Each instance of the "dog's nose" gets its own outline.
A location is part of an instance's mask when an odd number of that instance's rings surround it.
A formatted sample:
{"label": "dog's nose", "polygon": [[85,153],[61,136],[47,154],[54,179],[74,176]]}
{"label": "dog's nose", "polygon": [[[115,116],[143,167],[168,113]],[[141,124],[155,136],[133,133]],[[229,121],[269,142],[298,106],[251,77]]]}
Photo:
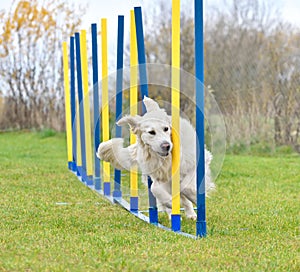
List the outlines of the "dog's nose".
{"label": "dog's nose", "polygon": [[170,143],[166,142],[163,142],[160,146],[163,151],[169,151],[170,149]]}

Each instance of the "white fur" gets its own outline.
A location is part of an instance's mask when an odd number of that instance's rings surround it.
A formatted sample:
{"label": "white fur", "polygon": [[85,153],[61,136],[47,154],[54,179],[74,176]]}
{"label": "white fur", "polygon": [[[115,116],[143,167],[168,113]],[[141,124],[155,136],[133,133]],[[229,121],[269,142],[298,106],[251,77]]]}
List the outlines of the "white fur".
{"label": "white fur", "polygon": [[[96,155],[102,160],[110,162],[116,169],[129,169],[137,163],[143,175],[149,175],[153,182],[151,187],[151,191],[165,211],[170,215],[172,206],[171,184],[172,180],[171,174],[172,162],[172,149],[173,145],[171,139],[171,117],[167,115],[165,111],[159,107],[157,103],[150,98],[144,97],[143,101],[146,107],[147,111],[144,116],[125,116],[116,123],[122,125],[128,124],[137,137],[137,143],[124,148],[122,138],[115,138],[100,144]],[[192,203],[196,204],[196,150],[195,146],[196,140],[196,134],[192,125],[186,119],[180,118],[180,137],[181,149],[180,172],[180,180],[181,202],[187,217],[195,220],[196,218]],[[211,181],[210,163],[212,159],[212,155],[209,151],[205,149],[205,191],[207,193],[215,188],[215,184]],[[165,148],[166,144],[171,148],[168,152]]]}

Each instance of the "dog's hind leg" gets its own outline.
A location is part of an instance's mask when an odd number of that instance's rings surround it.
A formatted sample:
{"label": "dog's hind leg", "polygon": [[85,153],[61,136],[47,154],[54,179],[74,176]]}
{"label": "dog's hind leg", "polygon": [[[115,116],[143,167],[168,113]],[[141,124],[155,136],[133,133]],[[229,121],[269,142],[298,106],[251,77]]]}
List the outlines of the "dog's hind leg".
{"label": "dog's hind leg", "polygon": [[190,219],[195,220],[197,219],[197,215],[194,210],[193,203],[182,194],[181,195],[181,201],[183,208],[184,206],[186,217]]}
{"label": "dog's hind leg", "polygon": [[151,186],[151,191],[155,197],[164,208],[164,209],[168,214],[169,218],[171,218],[172,206],[172,197],[170,191],[170,184],[169,182],[163,183],[156,182],[154,179],[153,182]]}
{"label": "dog's hind leg", "polygon": [[195,204],[197,203],[196,188],[196,176],[194,171],[189,172],[191,173],[186,173],[186,175],[182,177],[180,184],[180,188],[181,194],[182,195],[188,199],[190,201]]}
{"label": "dog's hind leg", "polygon": [[[153,182],[152,187],[151,185],[151,190],[153,194],[157,199],[157,200],[162,207],[163,205],[163,210],[168,213],[169,219],[171,219],[172,209],[172,196],[170,192],[169,193],[170,183],[163,183]],[[192,202],[182,194],[181,195],[181,203],[185,210],[186,217],[193,220],[196,220],[197,216],[194,210],[194,208]]]}

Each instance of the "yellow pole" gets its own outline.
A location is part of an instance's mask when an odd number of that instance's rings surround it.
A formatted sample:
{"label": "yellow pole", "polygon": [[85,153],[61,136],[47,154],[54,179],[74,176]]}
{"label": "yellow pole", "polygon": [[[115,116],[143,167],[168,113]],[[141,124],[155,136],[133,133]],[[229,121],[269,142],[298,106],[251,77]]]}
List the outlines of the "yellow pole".
{"label": "yellow pole", "polygon": [[80,126],[80,121],[79,104],[79,99],[76,99],[76,117],[75,115],[76,121],[76,158],[76,164],[79,169],[82,167],[82,162],[81,147],[81,143]]}
{"label": "yellow pole", "polygon": [[172,214],[176,215],[180,215],[180,0],[172,0],[172,140],[173,144],[172,159]]}
{"label": "yellow pole", "polygon": [[89,95],[88,74],[88,66],[87,51],[86,30],[81,30],[80,41],[81,46],[80,47],[80,52],[82,63],[82,72],[83,88],[84,118],[85,130],[86,152],[86,173],[88,177],[89,177],[93,176],[92,159],[92,153],[91,136],[91,132],[90,109]]}
{"label": "yellow pole", "polygon": [[[137,53],[137,45],[136,32],[134,12],[132,9],[130,12],[130,115],[137,115],[137,100],[138,102],[137,93],[137,67],[138,62]],[[130,177],[130,191],[131,197],[138,197],[138,182],[137,167],[135,166],[131,168]],[[134,144],[136,141],[136,135],[131,132],[130,135],[130,144]]]}
{"label": "yellow pole", "polygon": [[65,99],[65,113],[66,127],[67,147],[67,156],[69,164],[73,161],[73,157],[72,152],[73,154],[72,145],[72,130],[71,115],[71,111],[70,90],[69,71],[68,54],[67,50],[68,50],[67,42],[63,42],[63,61],[64,79]]}
{"label": "yellow pole", "polygon": [[[101,21],[101,25],[102,45],[102,134],[103,132],[102,137],[103,142],[109,140],[109,107],[108,84],[108,61],[107,38],[107,19],[102,17]],[[110,183],[110,164],[107,162],[103,162],[103,182],[106,183]],[[104,187],[106,186],[104,183]]]}

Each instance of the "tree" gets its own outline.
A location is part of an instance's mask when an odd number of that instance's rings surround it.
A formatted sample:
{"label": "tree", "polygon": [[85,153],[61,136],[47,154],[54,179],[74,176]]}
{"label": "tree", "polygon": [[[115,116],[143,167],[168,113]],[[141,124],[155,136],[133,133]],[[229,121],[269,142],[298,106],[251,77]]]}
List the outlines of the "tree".
{"label": "tree", "polygon": [[217,99],[227,119],[227,128],[231,135],[231,142],[238,140],[248,144],[259,142],[273,142],[277,145],[292,145],[296,148],[300,143],[299,128],[299,55],[297,51],[297,45],[299,29],[283,21],[275,7],[269,6],[265,2],[244,0],[240,1],[234,0],[231,7],[225,13],[219,10],[206,27],[206,37],[206,80],[216,91]]}
{"label": "tree", "polygon": [[1,30],[0,39],[0,59],[1,89],[5,98],[4,113],[6,118],[1,123],[2,128],[41,128],[46,127],[60,130],[64,128],[63,78],[62,65],[61,42],[66,39],[77,30],[80,25],[84,9],[79,10],[73,6],[70,6],[61,0],[57,1],[53,0],[43,1],[43,4],[36,0],[30,1],[22,0],[18,2],[13,1],[10,11],[0,13],[0,26]]}
{"label": "tree", "polygon": [[[300,144],[299,82],[300,78],[299,36],[299,29],[283,21],[278,10],[267,1],[251,0],[231,0],[218,7],[207,8],[205,27],[205,84],[210,86],[223,113],[227,129],[227,139],[229,146],[241,143],[249,146],[254,143],[266,143],[270,145],[291,145],[297,148]],[[162,0],[160,5],[153,11],[153,17],[146,29],[145,42],[148,54],[148,61],[157,63],[170,64],[171,18],[164,14],[171,14],[170,9]],[[183,9],[181,21],[181,66],[185,71],[193,73],[194,61],[194,52],[193,13]],[[156,94],[161,95],[158,88],[156,88]],[[188,106],[183,103],[184,107]]]}

